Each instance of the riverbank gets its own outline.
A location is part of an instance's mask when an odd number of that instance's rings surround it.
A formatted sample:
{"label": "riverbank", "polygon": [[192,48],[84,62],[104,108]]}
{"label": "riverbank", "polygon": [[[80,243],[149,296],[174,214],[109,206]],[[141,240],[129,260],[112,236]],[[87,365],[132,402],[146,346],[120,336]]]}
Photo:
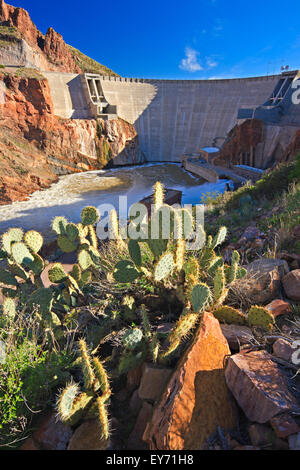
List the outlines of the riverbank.
{"label": "riverbank", "polygon": [[80,213],[83,207],[90,205],[98,207],[102,204],[111,204],[119,211],[119,196],[128,196],[128,206],[151,194],[155,181],[160,180],[164,186],[183,191],[182,204],[195,204],[200,203],[203,195],[217,192],[224,193],[227,180],[222,180],[216,183],[208,183],[201,179],[196,177],[182,169],[179,164],[146,164],[146,165],[95,171],[90,171],[77,174],[67,175],[60,177],[58,182],[53,184],[50,188],[41,191],[37,191],[31,195],[28,201],[16,202],[0,207],[0,235],[12,227],[20,227],[26,230],[35,229],[43,233],[46,243],[51,242],[53,235],[50,227],[52,219],[56,216],[64,216],[76,223],[80,220]]}

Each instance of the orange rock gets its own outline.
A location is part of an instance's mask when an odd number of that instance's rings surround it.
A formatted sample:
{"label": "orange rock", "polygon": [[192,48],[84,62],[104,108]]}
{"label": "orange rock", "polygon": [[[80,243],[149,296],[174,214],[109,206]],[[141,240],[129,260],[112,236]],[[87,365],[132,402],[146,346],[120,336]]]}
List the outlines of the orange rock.
{"label": "orange rock", "polygon": [[276,299],[266,306],[266,307],[273,315],[276,319],[277,316],[286,314],[291,313],[292,310],[290,304],[280,299]]}
{"label": "orange rock", "polygon": [[221,429],[228,430],[236,426],[235,409],[230,394],[226,386],[224,375],[224,358],[231,353],[227,342],[222,333],[218,320],[210,313],[204,312],[201,324],[196,332],[194,340],[182,358],[169,382],[167,387],[154,411],[152,418],[145,431],[144,440],[149,443],[151,449],[166,450],[195,450],[203,448],[206,441],[216,430],[219,425]]}

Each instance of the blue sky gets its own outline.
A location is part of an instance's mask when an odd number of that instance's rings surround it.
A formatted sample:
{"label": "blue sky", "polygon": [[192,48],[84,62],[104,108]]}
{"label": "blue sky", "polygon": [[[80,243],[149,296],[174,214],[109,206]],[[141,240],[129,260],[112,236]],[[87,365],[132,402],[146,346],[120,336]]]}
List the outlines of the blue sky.
{"label": "blue sky", "polygon": [[83,1],[69,0],[34,1],[30,0],[8,0],[7,3],[27,9],[37,26],[44,34],[50,25],[63,36],[65,41],[123,76],[145,78],[186,79],[226,78],[264,75],[279,71],[282,64],[295,68],[300,68],[300,2],[295,0],[284,2],[277,0],[188,0],[182,1],[172,0],[112,0],[108,1],[90,0]]}

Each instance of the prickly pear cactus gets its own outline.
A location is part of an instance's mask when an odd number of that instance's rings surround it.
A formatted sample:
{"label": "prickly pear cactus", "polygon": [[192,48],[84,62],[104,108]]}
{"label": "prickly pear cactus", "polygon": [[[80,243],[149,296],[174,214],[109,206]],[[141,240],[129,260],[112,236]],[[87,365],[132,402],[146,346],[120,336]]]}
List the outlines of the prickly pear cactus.
{"label": "prickly pear cactus", "polygon": [[100,220],[100,214],[98,210],[94,207],[92,206],[88,206],[84,208],[81,213],[82,224],[85,226],[94,225]]}
{"label": "prickly pear cactus", "polygon": [[164,279],[169,275],[171,274],[175,267],[174,258],[173,254],[169,253],[167,253],[160,258],[156,266],[155,265],[154,275],[154,279],[157,283],[158,282]]}
{"label": "prickly pear cactus", "polygon": [[214,316],[220,321],[229,324],[235,324],[242,325],[246,324],[246,317],[243,313],[236,309],[232,307],[228,306],[223,306],[213,311]]}
{"label": "prickly pear cactus", "polygon": [[127,331],[122,338],[122,343],[127,350],[133,351],[139,345],[143,338],[143,333],[139,328],[135,328]]}
{"label": "prickly pear cactus", "polygon": [[66,233],[66,227],[68,224],[68,222],[66,218],[64,217],[55,217],[53,221],[52,222],[52,230],[56,232],[58,236],[59,235],[65,235]]}
{"label": "prickly pear cactus", "polygon": [[33,253],[37,254],[41,249],[43,245],[44,241],[43,237],[40,233],[33,230],[32,231],[28,231],[24,236],[24,241],[27,246]]}
{"label": "prickly pear cactus", "polygon": [[247,321],[250,327],[254,326],[263,328],[266,330],[270,331],[274,328],[275,320],[273,316],[266,308],[257,306],[252,306],[249,311],[247,317]]}
{"label": "prickly pear cactus", "polygon": [[136,240],[134,240],[130,239],[128,244],[128,248],[130,256],[135,265],[139,267],[142,265],[142,261],[141,250],[139,244]]}
{"label": "prickly pear cactus", "polygon": [[115,269],[113,275],[116,281],[122,283],[127,283],[132,282],[138,278],[139,274],[134,265],[131,261],[127,260],[122,260],[116,264]]}
{"label": "prickly pear cactus", "polygon": [[65,273],[64,268],[61,263],[56,263],[49,269],[48,274],[48,275],[50,282],[58,284],[63,282],[67,279],[68,275]]}
{"label": "prickly pear cactus", "polygon": [[200,283],[194,287],[192,291],[191,297],[191,301],[193,309],[193,311],[198,313],[204,310],[212,299],[212,297],[210,289],[207,285],[203,283]]}

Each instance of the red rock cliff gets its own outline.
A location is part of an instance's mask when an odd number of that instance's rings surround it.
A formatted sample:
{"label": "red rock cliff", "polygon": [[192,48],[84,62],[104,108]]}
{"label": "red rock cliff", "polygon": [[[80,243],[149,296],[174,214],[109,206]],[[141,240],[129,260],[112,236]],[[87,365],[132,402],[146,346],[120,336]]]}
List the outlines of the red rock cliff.
{"label": "red rock cliff", "polygon": [[[53,28],[49,28],[45,36],[40,32],[32,21],[27,11],[22,8],[17,8],[7,4],[2,0],[0,0],[0,25],[9,27],[13,27],[17,29],[17,34],[13,35],[11,31],[9,32],[17,46],[15,53],[11,51],[11,46],[12,38],[8,43],[6,48],[4,43],[0,49],[0,63],[8,65],[18,65],[22,66],[26,63],[32,63],[32,65],[46,71],[55,71],[75,73],[80,73],[88,71],[112,75],[116,75],[115,73],[72,48],[67,45],[60,34],[56,32]],[[22,46],[22,41],[26,41],[30,49],[24,47],[24,54],[16,59]],[[5,28],[0,34],[0,38],[7,40],[5,33]]]}

